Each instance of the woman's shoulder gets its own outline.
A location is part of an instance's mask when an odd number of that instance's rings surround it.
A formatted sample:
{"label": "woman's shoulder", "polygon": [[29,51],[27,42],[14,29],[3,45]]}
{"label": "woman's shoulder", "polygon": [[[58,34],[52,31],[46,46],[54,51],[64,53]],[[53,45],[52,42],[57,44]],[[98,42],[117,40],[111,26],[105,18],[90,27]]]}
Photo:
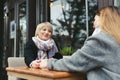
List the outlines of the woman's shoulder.
{"label": "woman's shoulder", "polygon": [[111,38],[113,39],[113,37],[109,34],[106,33],[102,31],[101,31],[95,35],[90,36],[89,38],[93,38],[102,39],[110,39],[108,38],[112,39]]}
{"label": "woman's shoulder", "polygon": [[26,46],[29,47],[37,48],[33,40],[31,39],[27,41]]}
{"label": "woman's shoulder", "polygon": [[109,45],[118,44],[115,39],[115,38],[111,36],[111,35],[101,31],[102,32],[100,32],[96,35],[91,36],[85,41],[87,42],[91,42],[89,43],[95,44],[95,42],[97,46],[99,44],[103,45],[104,44]]}
{"label": "woman's shoulder", "polygon": [[112,41],[110,40],[115,41],[115,38],[111,35],[105,32],[102,32],[102,31],[97,35],[95,37],[101,40],[105,40],[110,41],[108,40]]}
{"label": "woman's shoulder", "polygon": [[31,39],[29,40],[28,40],[26,44],[34,44],[33,40]]}

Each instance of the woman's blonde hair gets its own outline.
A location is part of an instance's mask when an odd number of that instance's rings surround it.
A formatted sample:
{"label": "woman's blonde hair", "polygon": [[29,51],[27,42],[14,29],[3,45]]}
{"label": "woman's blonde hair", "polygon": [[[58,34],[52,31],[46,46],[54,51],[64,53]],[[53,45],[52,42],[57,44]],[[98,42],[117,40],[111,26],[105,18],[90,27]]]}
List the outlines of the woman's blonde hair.
{"label": "woman's blonde hair", "polygon": [[111,35],[115,38],[118,43],[120,43],[120,9],[118,7],[112,6],[108,6],[103,8],[99,11],[100,20],[100,24],[101,30]]}
{"label": "woman's blonde hair", "polygon": [[51,29],[52,32],[51,33],[53,32],[52,24],[48,22],[43,22],[39,24],[38,24],[36,28],[35,35],[36,36],[37,36],[40,30],[44,27],[49,27],[47,28]]}

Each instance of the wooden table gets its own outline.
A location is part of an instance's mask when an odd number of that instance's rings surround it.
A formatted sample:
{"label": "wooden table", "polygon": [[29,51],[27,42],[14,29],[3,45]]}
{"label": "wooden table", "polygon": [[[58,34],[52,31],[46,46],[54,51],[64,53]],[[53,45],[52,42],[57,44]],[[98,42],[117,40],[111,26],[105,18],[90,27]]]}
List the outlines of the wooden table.
{"label": "wooden table", "polygon": [[75,72],[77,73],[69,72],[64,72],[54,71],[46,70],[36,69],[25,67],[8,67],[6,68],[7,72],[7,75],[10,76],[14,76],[20,78],[31,80],[86,80],[86,77],[84,73],[79,73]]}

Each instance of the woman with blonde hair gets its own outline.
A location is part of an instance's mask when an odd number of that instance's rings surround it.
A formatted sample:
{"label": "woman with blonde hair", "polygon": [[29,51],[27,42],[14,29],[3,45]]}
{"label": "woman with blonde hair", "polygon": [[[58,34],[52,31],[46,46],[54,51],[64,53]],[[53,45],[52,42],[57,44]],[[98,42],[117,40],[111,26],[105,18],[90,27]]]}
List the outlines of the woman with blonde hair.
{"label": "woman with blonde hair", "polygon": [[45,59],[54,58],[58,59],[62,58],[62,56],[59,52],[58,47],[57,48],[56,44],[52,38],[52,34],[53,30],[52,25],[48,22],[44,22],[39,24],[38,25],[35,32],[35,36],[31,38],[33,39],[31,40],[29,40],[26,44],[25,50],[24,53],[25,58],[25,62],[28,67],[37,68],[39,67],[39,63],[40,59]]}
{"label": "woman with blonde hair", "polygon": [[77,50],[74,54],[69,57],[71,58],[64,58],[59,60],[55,59],[42,59],[40,62],[40,68],[45,68],[60,71],[78,72],[85,72],[87,76],[87,80],[120,80],[120,44],[120,10],[118,7],[112,6],[108,6],[103,8],[98,12],[99,14],[99,29],[100,27],[101,31],[95,35],[88,37],[84,44],[82,48]]}

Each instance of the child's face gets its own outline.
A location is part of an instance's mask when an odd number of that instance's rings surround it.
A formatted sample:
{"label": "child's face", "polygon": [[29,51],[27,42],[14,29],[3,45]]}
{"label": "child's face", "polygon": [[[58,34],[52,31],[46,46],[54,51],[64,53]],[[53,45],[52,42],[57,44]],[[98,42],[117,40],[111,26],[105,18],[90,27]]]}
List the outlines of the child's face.
{"label": "child's face", "polygon": [[40,30],[38,33],[38,37],[43,40],[47,40],[51,38],[52,34],[52,29],[46,26],[41,29]]}

